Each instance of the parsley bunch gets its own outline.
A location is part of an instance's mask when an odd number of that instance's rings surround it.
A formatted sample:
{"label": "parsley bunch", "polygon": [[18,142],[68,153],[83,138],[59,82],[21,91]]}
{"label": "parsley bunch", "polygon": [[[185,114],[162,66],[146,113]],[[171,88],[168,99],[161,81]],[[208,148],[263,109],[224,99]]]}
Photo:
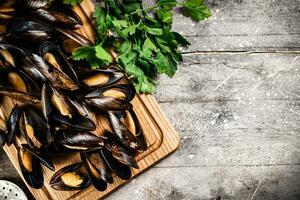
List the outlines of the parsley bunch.
{"label": "parsley bunch", "polygon": [[[92,68],[104,67],[112,64],[125,71],[130,80],[135,85],[137,92],[153,93],[157,84],[156,78],[158,74],[165,74],[170,77],[174,76],[177,69],[177,63],[182,61],[182,56],[178,49],[179,45],[186,46],[191,44],[180,34],[171,30],[173,19],[173,10],[176,6],[185,16],[191,17],[193,21],[200,21],[212,15],[202,0],[186,0],[182,3],[175,0],[158,0],[155,5],[145,8],[140,0],[105,0],[97,5],[93,16],[95,19],[97,31],[98,32],[95,46],[84,46],[77,49],[73,54],[72,59],[77,60],[87,59]],[[68,3],[77,2],[79,0],[63,0]],[[118,57],[114,58],[112,51],[116,53]]]}

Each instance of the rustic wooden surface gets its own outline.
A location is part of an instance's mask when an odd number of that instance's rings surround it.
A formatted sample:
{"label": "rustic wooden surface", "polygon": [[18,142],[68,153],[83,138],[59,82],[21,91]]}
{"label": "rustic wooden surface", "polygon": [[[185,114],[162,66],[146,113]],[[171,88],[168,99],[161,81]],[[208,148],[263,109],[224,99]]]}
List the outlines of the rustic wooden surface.
{"label": "rustic wooden surface", "polygon": [[[229,0],[225,1],[217,0],[208,0],[208,5],[213,11],[213,17],[204,22],[196,24],[177,14],[175,21],[174,29],[186,35],[193,44],[189,49],[183,49],[185,61],[180,65],[178,72],[172,80],[165,77],[160,78],[161,83],[155,95],[165,113],[182,137],[182,145],[176,153],[111,195],[107,199],[153,200],[160,199],[180,200],[199,199],[261,199],[265,200],[294,199],[300,198],[300,64],[300,0]],[[0,178],[10,180],[25,188],[20,178],[1,149]]]}

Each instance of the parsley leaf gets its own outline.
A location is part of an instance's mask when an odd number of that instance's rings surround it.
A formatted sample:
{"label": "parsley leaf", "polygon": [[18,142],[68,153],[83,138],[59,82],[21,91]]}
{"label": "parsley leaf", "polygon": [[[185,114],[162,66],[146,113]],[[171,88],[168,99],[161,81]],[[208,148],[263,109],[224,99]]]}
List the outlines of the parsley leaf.
{"label": "parsley leaf", "polygon": [[198,21],[202,20],[211,16],[211,12],[210,11],[204,3],[203,0],[187,0],[187,1],[183,3],[183,10],[184,10],[183,14],[192,18],[193,20],[198,22]]}
{"label": "parsley leaf", "polygon": [[82,0],[63,0],[63,3],[66,4],[74,6],[82,2]]}

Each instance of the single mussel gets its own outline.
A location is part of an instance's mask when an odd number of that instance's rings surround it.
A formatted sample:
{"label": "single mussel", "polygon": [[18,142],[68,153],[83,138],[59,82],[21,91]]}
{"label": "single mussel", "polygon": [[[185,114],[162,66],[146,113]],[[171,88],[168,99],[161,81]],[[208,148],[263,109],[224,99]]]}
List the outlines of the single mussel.
{"label": "single mussel", "polygon": [[116,137],[113,133],[106,133],[105,136],[107,139],[105,143],[106,148],[111,152],[112,156],[118,160],[120,162],[126,165],[130,165],[132,167],[137,169],[139,168],[133,156],[119,143],[117,138]]}
{"label": "single mussel", "polygon": [[119,177],[124,180],[129,180],[131,177],[132,173],[129,165],[126,165],[120,162],[114,157],[112,155],[110,151],[105,147],[103,147],[100,151],[106,163],[113,172]]}
{"label": "single mussel", "polygon": [[86,73],[82,79],[83,80],[81,80],[84,85],[88,87],[101,87],[105,86],[110,85],[118,81],[124,77],[124,73],[115,71],[111,69],[106,69],[108,70],[89,70],[89,72],[86,72]]}
{"label": "single mussel", "polygon": [[104,110],[127,110],[132,108],[132,104],[129,102],[134,98],[135,92],[134,88],[130,85],[122,84],[118,84],[120,85],[111,85],[99,88],[85,95],[85,102],[90,105],[99,109]]}
{"label": "single mussel", "polygon": [[7,121],[7,134],[6,141],[8,146],[12,144],[14,137],[18,134],[19,128],[19,121],[20,117],[22,114],[22,108],[17,105],[15,105],[15,106],[12,110]]}
{"label": "single mussel", "polygon": [[100,191],[104,191],[107,187],[107,183],[113,183],[113,179],[111,173],[111,171],[104,160],[100,152],[97,151],[95,152],[81,153],[81,157],[82,161],[85,165],[85,167],[88,173],[92,183],[95,188]]}
{"label": "single mussel", "polygon": [[51,125],[57,126],[57,128],[62,128],[66,126],[72,129],[92,131],[96,129],[96,125],[88,118],[80,114],[76,107],[72,104],[67,96],[60,90],[53,87],[48,84],[44,84],[42,91],[42,100],[43,112],[45,117]]}
{"label": "single mussel", "polygon": [[21,144],[22,148],[29,152],[34,157],[40,161],[40,163],[47,167],[49,169],[53,171],[55,170],[55,168],[52,162],[48,156],[49,155],[45,155],[47,154],[42,153],[40,149],[34,146],[31,146],[27,144]]}
{"label": "single mussel", "polygon": [[78,88],[79,86],[79,82],[78,78],[77,73],[72,65],[67,59],[67,58],[64,54],[59,48],[58,46],[53,43],[49,41],[46,41],[42,43],[40,47],[40,56],[44,58],[47,62],[49,64],[53,67],[54,67],[58,69],[68,77],[72,80],[77,87],[74,87],[73,90]]}
{"label": "single mussel", "polygon": [[68,7],[63,5],[64,4],[60,4],[51,7],[47,9],[41,8],[38,9],[33,11],[34,15],[41,19],[41,20],[52,24],[56,26],[61,26],[59,27],[66,28],[75,29],[80,28],[83,24],[82,20],[80,18],[73,10]]}
{"label": "single mussel", "polygon": [[119,141],[121,143],[129,150],[134,152],[139,151],[139,152],[143,151],[147,149],[147,143],[137,118],[135,114],[132,109],[130,111],[126,111],[108,112],[107,115],[110,124],[114,134]]}
{"label": "single mussel", "polygon": [[0,94],[7,96],[19,101],[29,103],[27,102],[34,103],[39,103],[40,101],[40,95],[41,89],[33,79],[32,79],[20,69],[9,69],[1,68],[0,71],[2,78],[0,81]]}
{"label": "single mussel", "polygon": [[10,43],[30,49],[37,46],[37,47],[44,41],[53,37],[56,33],[55,29],[41,22],[34,21],[25,19],[14,19],[8,23],[6,27],[7,35],[5,39],[7,41]]}
{"label": "single mussel", "polygon": [[103,147],[104,145],[103,139],[97,136],[90,132],[78,132],[70,131],[65,130],[67,131],[61,131],[56,134],[57,135],[54,141],[54,143],[58,143],[70,150],[75,152],[82,151],[90,151],[99,149]]}
{"label": "single mussel", "polygon": [[51,138],[51,134],[47,124],[39,113],[32,108],[28,107],[27,107],[23,109],[23,113],[19,121],[19,128],[22,134],[26,139],[28,144],[32,144],[32,142],[36,139],[38,140],[40,144],[47,144],[49,143]]}
{"label": "single mussel", "polygon": [[90,179],[87,175],[82,172],[81,173],[82,163],[77,163],[65,167],[56,172],[52,177],[50,181],[50,184],[53,189],[58,190],[68,191],[81,190],[88,187],[91,183]]}
{"label": "single mussel", "polygon": [[28,184],[29,185],[34,188],[37,189],[41,188],[43,185],[44,180],[41,166],[39,160],[34,156],[33,156],[31,152],[26,149],[22,147],[19,147],[18,150],[18,158],[20,167],[24,178]]}

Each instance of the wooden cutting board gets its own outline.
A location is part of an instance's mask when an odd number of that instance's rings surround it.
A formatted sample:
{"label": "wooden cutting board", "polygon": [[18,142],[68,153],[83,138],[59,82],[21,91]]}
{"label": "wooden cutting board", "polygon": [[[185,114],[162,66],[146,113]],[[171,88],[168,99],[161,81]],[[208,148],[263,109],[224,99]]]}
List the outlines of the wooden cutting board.
{"label": "wooden cutting board", "polygon": [[[147,151],[137,156],[137,158],[139,169],[132,169],[133,174],[132,178],[136,176],[145,170],[177,149],[180,140],[176,132],[160,109],[158,104],[152,95],[136,95],[132,103],[133,103],[134,109],[139,119],[147,140],[149,147]],[[124,181],[114,176],[114,183],[108,185],[108,188],[103,192],[98,191],[92,186],[86,189],[79,191],[58,191],[51,188],[49,184],[49,181],[54,173],[43,166],[44,176],[45,180],[44,185],[41,189],[33,189],[27,185],[34,197],[38,200],[57,200],[72,199],[89,200],[100,199],[128,181]],[[90,0],[84,0],[81,5],[74,8],[74,9],[82,19],[84,23],[84,25],[79,32],[92,40],[94,39],[94,29],[90,19],[94,9],[94,6]],[[17,150],[15,145],[11,145],[10,147],[6,146],[3,148],[18,172],[22,177],[17,158]],[[80,160],[79,155],[75,155],[65,160],[54,161],[56,170],[72,163],[74,163]],[[3,104],[1,105],[7,117],[15,104],[17,103],[5,97]],[[99,128],[94,132],[99,134],[103,130],[103,126]],[[98,118],[99,125],[103,125],[103,119]]]}

